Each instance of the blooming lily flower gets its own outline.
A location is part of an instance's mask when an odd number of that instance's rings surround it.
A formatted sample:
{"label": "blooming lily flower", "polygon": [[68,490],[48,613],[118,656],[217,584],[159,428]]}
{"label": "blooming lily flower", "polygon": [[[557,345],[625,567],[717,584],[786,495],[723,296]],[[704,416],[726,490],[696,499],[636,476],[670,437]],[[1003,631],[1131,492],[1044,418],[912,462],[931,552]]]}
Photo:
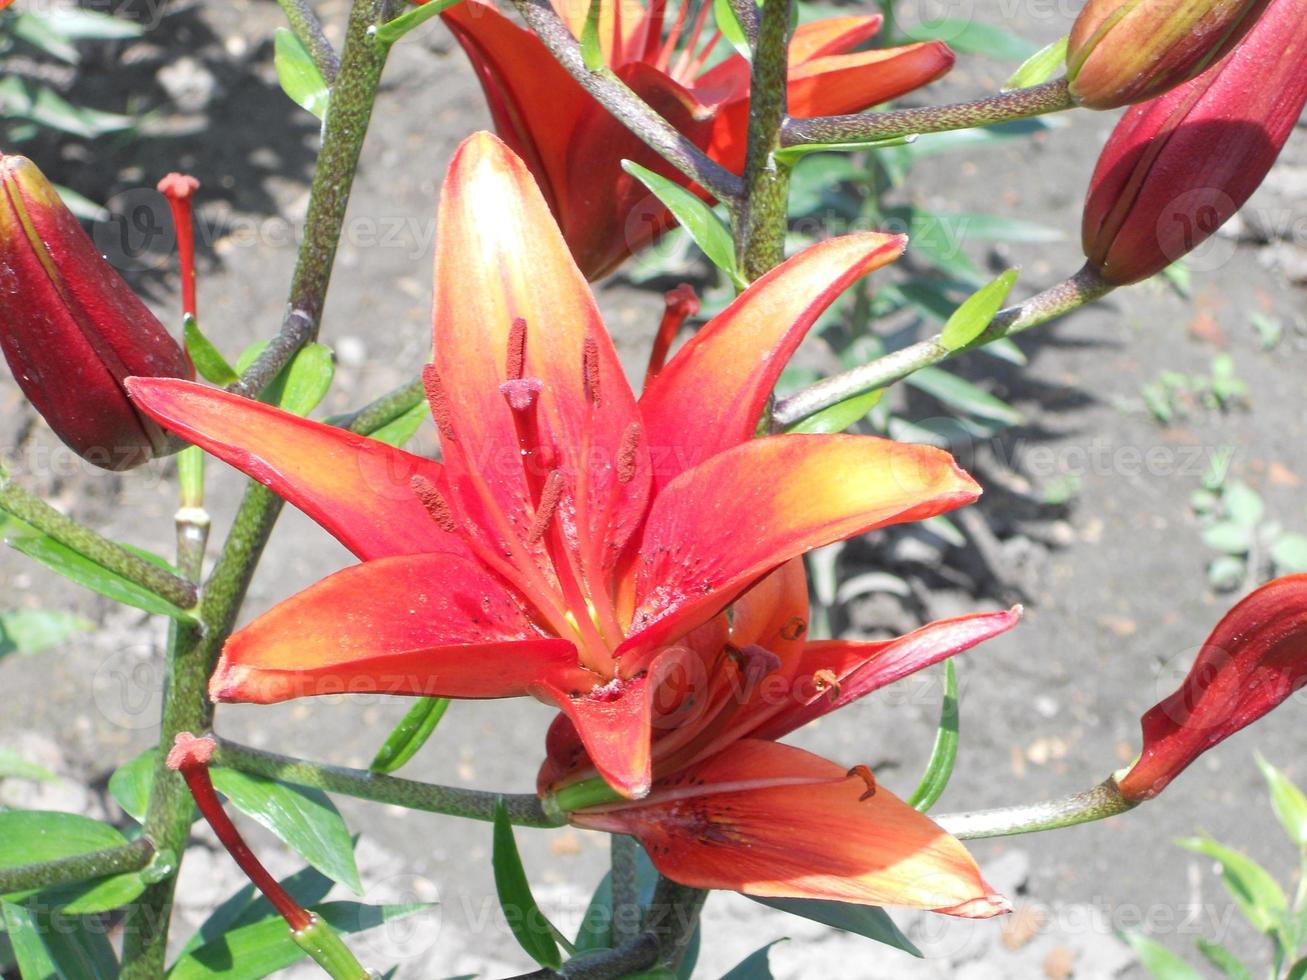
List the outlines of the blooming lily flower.
{"label": "blooming lily flower", "polygon": [[924,908],[967,917],[987,917],[1009,909],[1005,900],[995,895],[962,845],[928,818],[877,784],[865,765],[849,769],[776,740],[809,722],[909,674],[958,653],[1014,626],[1021,610],[961,617],[928,625],[904,637],[885,642],[805,641],[809,593],[801,558],[779,569],[736,602],[728,624],[725,615],[697,630],[685,643],[710,652],[664,677],[654,721],[653,788],[643,800],[623,800],[595,778],[596,771],[568,718],[561,714],[549,734],[549,756],[538,778],[541,796],[566,812],[574,826],[636,836],[662,874],[692,887],[737,890],[754,896],[811,898]]}
{"label": "blooming lily flower", "polygon": [[787,435],[752,438],[781,369],[814,320],[852,281],[898,257],[906,239],[868,232],[815,245],[758,280],[669,360],[636,402],[593,300],[528,169],[500,140],[483,132],[464,141],[450,166],[438,220],[434,313],[435,356],[424,377],[442,448],[443,465],[340,430],[193,384],[137,378],[129,385],[140,407],[172,430],[255,477],[315,518],[363,560],[281,604],[229,639],[210,689],[219,700],[266,702],[345,691],[474,698],[533,695],[562,709],[572,720],[598,770],[625,796],[642,796],[650,786],[651,681],[691,654],[679,640],[711,620],[769,572],[814,548],[890,524],[922,519],[974,501],[981,489],[943,451],[860,435]]}
{"label": "blooming lily flower", "polygon": [[[675,225],[671,214],[620,166],[627,158],[685,186],[689,182],[598,104],[552,57],[537,37],[480,0],[465,0],[441,15],[467,54],[481,82],[497,132],[527,164],[541,186],[581,270],[591,280],[602,277]],[[740,173],[745,161],[750,79],[750,64],[738,53],[704,70],[720,34],[700,43],[711,4],[703,3],[693,23],[687,23],[690,4],[680,3],[674,22],[666,30],[667,0],[601,0],[598,34],[606,63],[621,80],[719,164]],[[892,48],[852,51],[880,30],[881,15],[830,17],[797,26],[789,48],[788,113],[799,118],[859,111],[896,98],[943,76],[956,58],[945,43],[933,41]],[[555,8],[579,39],[590,5],[574,0],[555,0]]]}

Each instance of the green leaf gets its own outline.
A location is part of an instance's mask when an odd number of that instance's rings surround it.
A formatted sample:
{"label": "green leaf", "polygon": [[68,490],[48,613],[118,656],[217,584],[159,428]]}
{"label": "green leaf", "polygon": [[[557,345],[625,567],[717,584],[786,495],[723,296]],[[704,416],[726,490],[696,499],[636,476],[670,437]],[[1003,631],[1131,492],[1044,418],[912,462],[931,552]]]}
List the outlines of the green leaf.
{"label": "green leaf", "polygon": [[1286,975],[1285,980],[1307,980],[1307,957],[1304,957],[1293,964]]}
{"label": "green leaf", "polygon": [[976,292],[963,302],[949,318],[941,332],[940,343],[950,351],[957,351],[967,346],[986,330],[999,310],[1003,307],[1019,275],[1018,269],[1009,269],[996,279]]}
{"label": "green leaf", "polygon": [[791,166],[808,155],[815,153],[849,153],[905,146],[913,143],[920,137],[914,133],[908,135],[856,142],[807,143],[777,148],[773,153],[774,158],[783,163]]}
{"label": "green leaf", "polygon": [[20,39],[48,56],[72,65],[80,63],[79,53],[68,37],[61,32],[45,16],[23,11],[10,19],[7,26],[13,37]]}
{"label": "green leaf", "polygon": [[291,100],[320,119],[325,119],[330,93],[330,89],[305,45],[293,32],[285,28],[277,28],[275,36],[275,50],[274,61],[279,82],[283,90]]}
{"label": "green leaf", "polygon": [[1273,809],[1290,840],[1300,848],[1307,849],[1307,796],[1278,769],[1259,755],[1255,758],[1267,783]]}
{"label": "green leaf", "polygon": [[38,531],[18,525],[24,529],[6,538],[6,543],[22,553],[38,561],[68,579],[120,603],[185,622],[194,622],[195,618],[191,613],[176,606],[147,589],[103,567],[69,547]]}
{"label": "green leaf", "polygon": [[0,658],[10,653],[35,654],[60,645],[76,634],[91,629],[94,624],[82,617],[68,612],[49,610],[17,610],[9,612],[0,612]]}
{"label": "green leaf", "polygon": [[1220,970],[1230,980],[1251,980],[1251,975],[1249,971],[1225,946],[1200,937],[1197,941],[1198,948],[1205,958]]}
{"label": "green leaf", "polygon": [[343,819],[330,799],[320,790],[295,786],[221,767],[212,767],[211,772],[214,785],[234,806],[271,831],[301,855],[310,865],[359,894],[362,888],[354,858],[352,841]]}
{"label": "green leaf", "polygon": [[1050,243],[1064,240],[1065,236],[1060,230],[1034,222],[997,215],[966,212],[936,212],[935,218],[949,222],[956,226],[962,239],[969,242],[990,241],[1036,244]]}
{"label": "green leaf", "polygon": [[894,152],[904,155],[911,162],[945,153],[968,151],[999,145],[1015,139],[1021,139],[1065,125],[1056,119],[1036,118],[1010,122],[992,126],[930,134],[923,134],[919,140]]}
{"label": "green leaf", "polygon": [[433,733],[449,706],[450,700],[442,698],[422,698],[417,700],[380,748],[370,766],[371,771],[382,773],[390,773],[402,767],[419,751]]}
{"label": "green leaf", "polygon": [[1183,258],[1162,270],[1160,274],[1182,298],[1189,298],[1192,294],[1192,274],[1186,262]]}
{"label": "green leaf", "polygon": [[1259,523],[1265,514],[1265,507],[1261,496],[1245,483],[1236,481],[1227,485],[1224,492],[1223,501],[1225,510],[1230,519],[1241,525],[1251,529]]}
{"label": "green leaf", "polygon": [[0,747],[0,779],[12,778],[44,783],[55,781],[59,778],[47,769],[39,765],[28,761],[19,756],[14,750],[6,747]]}
{"label": "green leaf", "polygon": [[375,39],[386,45],[393,44],[416,27],[461,2],[461,0],[431,0],[419,6],[411,7],[403,13],[384,24],[373,28]]}
{"label": "green leaf", "polygon": [[1221,521],[1208,526],[1202,533],[1203,541],[1208,547],[1229,555],[1242,555],[1247,553],[1252,546],[1253,532],[1249,527],[1234,521]]}
{"label": "green leaf", "polygon": [[156,761],[156,748],[149,748],[115,770],[108,782],[108,789],[112,797],[125,812],[139,823],[143,823],[152,786]]}
{"label": "green leaf", "polygon": [[561,957],[553,931],[534,899],[516,844],[512,827],[501,798],[497,804],[494,821],[492,862],[498,897],[508,923],[515,937],[526,953],[540,965],[557,970],[561,965]]}
{"label": "green leaf", "polygon": [[418,403],[411,409],[386,424],[372,433],[369,438],[395,447],[401,448],[410,441],[428,417],[429,409],[425,400]]}
{"label": "green leaf", "polygon": [[734,244],[731,231],[709,206],[688,191],[669,180],[629,160],[622,160],[622,167],[629,174],[637,179],[667,207],[712,263],[724,272],[739,290],[747,285],[740,274],[736,265]]}
{"label": "green leaf", "polygon": [[762,905],[847,932],[862,936],[922,958],[923,954],[899,929],[887,913],[881,908],[834,901],[779,898],[761,898],[749,896]]}
{"label": "green leaf", "polygon": [[[13,868],[32,863],[66,858],[121,846],[127,843],[126,838],[111,826],[76,814],[49,811],[13,810],[0,812],[0,867]],[[130,903],[144,891],[144,883],[137,872],[126,872],[95,880],[39,890],[41,904],[45,907],[59,906],[66,915],[81,915],[108,911]],[[38,889],[3,896],[6,901],[16,902],[38,894]]]}
{"label": "green leaf", "polygon": [[909,254],[929,263],[970,288],[979,288],[986,282],[978,269],[962,248],[968,237],[966,216],[934,213],[907,205],[885,209],[885,215],[893,227],[907,229],[909,237]]}
{"label": "green leaf", "polygon": [[601,0],[590,0],[580,39],[580,45],[583,61],[587,69],[591,71],[599,71],[605,67],[605,60],[601,42],[599,36],[599,23],[602,6]]}
{"label": "green leaf", "polygon": [[1124,937],[1134,950],[1142,965],[1155,980],[1203,980],[1200,973],[1164,946],[1136,932],[1125,932]]}
{"label": "green leaf", "polygon": [[789,427],[786,431],[792,433],[811,433],[828,434],[842,432],[862,419],[877,405],[884,393],[883,388],[852,397],[820,411]]}
{"label": "green leaf", "polygon": [[72,189],[59,184],[53,184],[63,202],[76,217],[84,221],[93,222],[107,221],[110,216],[108,211],[104,207]]}
{"label": "green leaf", "polygon": [[923,777],[908,801],[911,806],[924,813],[936,803],[948,785],[956,760],[958,748],[960,719],[959,700],[956,672],[953,662],[949,660],[945,664],[944,692],[938,729],[932,753]]}
{"label": "green leaf", "polygon": [[1279,574],[1307,572],[1307,536],[1297,533],[1288,533],[1281,536],[1271,547],[1271,556],[1275,563]]}
{"label": "green leaf", "polygon": [[1069,36],[1065,36],[1032,54],[1003,85],[1003,92],[1040,85],[1055,78],[1064,68],[1069,40]]}
{"label": "green leaf", "polygon": [[[307,955],[294,941],[284,920],[278,916],[272,916],[259,922],[238,928],[179,957],[167,974],[168,980],[259,980],[291,965]],[[310,909],[338,933],[347,934],[369,930],[392,920],[410,915],[428,906],[419,904],[371,906],[353,902],[329,902]]]}
{"label": "green leaf", "polygon": [[299,416],[306,416],[319,405],[328,392],[334,378],[335,364],[334,356],[330,348],[314,343],[305,346],[297,355],[274,388],[280,384],[280,391],[277,396],[277,404],[286,411]]}
{"label": "green leaf", "polygon": [[721,977],[721,980],[774,980],[770,969],[769,956],[771,948],[785,939],[771,942],[753,953]]}
{"label": "green leaf", "polygon": [[51,5],[44,8],[40,16],[55,30],[67,39],[75,41],[88,40],[124,40],[142,36],[146,32],[143,25],[125,17],[116,17],[94,10],[73,6]]}
{"label": "green leaf", "polygon": [[[220,904],[191,936],[180,952],[184,954],[216,940],[229,931],[279,916],[269,901],[260,894],[251,883],[239,889]],[[279,880],[279,884],[300,905],[306,908],[321,902],[336,884],[314,868],[306,868]]]}
{"label": "green leaf", "polygon": [[200,375],[213,384],[223,387],[227,387],[239,381],[239,375],[202,331],[194,317],[188,314],[184,319],[184,339],[186,349]]}
{"label": "green leaf", "polygon": [[26,111],[19,114],[39,124],[86,139],[90,139],[135,128],[135,117],[98,111],[84,106],[73,105],[49,87],[37,86]]}
{"label": "green leaf", "polygon": [[914,25],[906,32],[915,40],[930,40],[934,39],[946,41],[954,50],[1004,60],[1024,60],[1030,58],[1037,50],[1036,45],[1002,28],[978,21],[947,18],[938,18]]}
{"label": "green leaf", "polygon": [[1263,867],[1247,856],[1206,837],[1192,837],[1177,841],[1179,846],[1214,859],[1221,864],[1223,882],[1251,924],[1261,932],[1269,934],[1279,929],[1282,916],[1288,907],[1288,902],[1279,884]]}
{"label": "green leaf", "polygon": [[752,54],[746,33],[737,16],[734,9],[729,0],[713,0],[712,11],[716,25],[722,36],[737,52],[747,60],[751,60]]}
{"label": "green leaf", "polygon": [[7,902],[2,903],[3,922],[23,980],[117,980],[118,963],[104,925],[97,920],[52,913],[49,909],[31,908]]}
{"label": "green leaf", "polygon": [[906,379],[907,383],[960,411],[1007,425],[1017,425],[1023,421],[1023,416],[1013,407],[961,377],[935,367],[926,367],[915,372]]}
{"label": "green leaf", "polygon": [[1229,591],[1235,589],[1243,582],[1247,573],[1247,565],[1243,558],[1223,554],[1216,557],[1208,566],[1207,573],[1208,580],[1212,587],[1220,591]]}

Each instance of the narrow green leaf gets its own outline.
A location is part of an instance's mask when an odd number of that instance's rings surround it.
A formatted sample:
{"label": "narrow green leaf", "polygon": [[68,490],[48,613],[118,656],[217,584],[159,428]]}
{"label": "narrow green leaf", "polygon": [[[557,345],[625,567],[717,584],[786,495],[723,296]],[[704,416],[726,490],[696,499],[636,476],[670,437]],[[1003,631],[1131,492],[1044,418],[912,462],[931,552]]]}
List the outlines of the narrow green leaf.
{"label": "narrow green leaf", "polygon": [[0,779],[12,778],[44,783],[56,781],[58,777],[43,766],[25,760],[12,749],[5,747],[0,747]]}
{"label": "narrow green leaf", "polygon": [[954,663],[950,660],[945,663],[944,693],[939,724],[933,750],[925,772],[918,786],[909,799],[909,804],[921,812],[927,812],[938,800],[948,785],[956,760],[959,742],[960,710],[957,680]]}
{"label": "narrow green leaf", "polygon": [[426,401],[421,401],[411,409],[375,431],[369,437],[374,440],[380,441],[400,449],[410,441],[428,417],[429,409]]}
{"label": "narrow green leaf", "polygon": [[1040,85],[1051,80],[1064,69],[1069,40],[1069,36],[1065,36],[1032,54],[1004,84],[1003,90],[1008,91]]}
{"label": "narrow green leaf", "polygon": [[961,377],[935,367],[925,367],[907,377],[906,382],[958,410],[982,418],[1009,425],[1017,425],[1023,421],[1023,416],[1013,407]]}
{"label": "narrow green leaf", "polygon": [[1250,971],[1224,946],[1201,937],[1196,941],[1200,951],[1209,962],[1219,969],[1228,980],[1252,980]]}
{"label": "narrow green leaf", "polygon": [[547,923],[533,896],[518,850],[507,812],[501,799],[497,804],[494,821],[492,862],[498,897],[510,929],[526,953],[540,965],[556,970],[561,966],[562,960],[552,929]]}
{"label": "narrow green leaf", "polygon": [[293,32],[286,28],[276,28],[274,62],[279,82],[283,90],[291,100],[320,119],[325,119],[330,93],[330,89],[305,45]]}
{"label": "narrow green leaf", "polygon": [[808,143],[784,147],[775,150],[773,155],[778,161],[791,166],[801,159],[813,153],[850,153],[904,146],[914,143],[919,137],[915,134],[858,142]]}
{"label": "narrow green leaf", "polygon": [[1030,221],[998,215],[970,212],[936,212],[934,217],[949,222],[958,229],[958,236],[969,242],[1009,242],[1029,244],[1039,244],[1057,242],[1065,239],[1064,233],[1056,228]]}
{"label": "narrow green leaf", "polygon": [[7,25],[9,33],[47,55],[70,65],[77,65],[80,61],[80,55],[70,39],[51,22],[49,18],[43,15],[22,10],[10,19]]}
{"label": "narrow green leaf", "polygon": [[[168,980],[260,980],[295,963],[308,955],[294,941],[284,920],[274,915],[259,922],[237,928],[179,957],[167,973]],[[361,932],[421,911],[426,905],[365,905],[353,902],[329,902],[310,909],[336,932],[346,934]]]}
{"label": "narrow green leaf", "polygon": [[344,822],[334,804],[319,790],[295,786],[221,767],[212,767],[211,773],[215,787],[237,808],[271,831],[301,855],[310,865],[359,894],[363,891],[354,857],[352,840]]}
{"label": "narrow green leaf", "polygon": [[985,284],[985,279],[963,248],[968,238],[968,222],[965,216],[937,213],[908,205],[885,209],[885,216],[894,228],[907,230],[909,237],[909,254],[931,264],[956,280],[972,288],[979,288]]}
{"label": "narrow green leaf", "polygon": [[1239,480],[1228,484],[1224,490],[1223,501],[1224,508],[1230,519],[1243,526],[1253,528],[1260,522],[1265,514],[1265,505],[1261,496],[1247,484]]}
{"label": "narrow green leaf", "polygon": [[1134,950],[1142,965],[1155,980],[1202,980],[1201,974],[1179,957],[1164,946],[1137,932],[1125,932],[1124,938]]}
{"label": "narrow green leaf", "polygon": [[277,399],[277,404],[286,411],[296,415],[306,416],[319,405],[328,392],[334,378],[335,366],[334,356],[330,348],[314,343],[305,346],[295,357],[279,382],[281,387]]}
{"label": "narrow green leaf", "polygon": [[1307,980],[1307,957],[1304,957],[1293,964],[1286,975],[1285,980]]}
{"label": "narrow green leaf", "polygon": [[1219,862],[1221,866],[1223,883],[1239,905],[1246,918],[1261,932],[1269,934],[1279,929],[1282,916],[1288,907],[1288,901],[1280,886],[1267,870],[1252,859],[1207,837],[1192,837],[1177,841],[1178,845],[1196,853],[1202,854]]}
{"label": "narrow green leaf", "polygon": [[[120,846],[128,842],[126,838],[110,825],[76,814],[49,811],[13,810],[0,812],[0,867],[13,868],[32,863],[66,858]],[[130,903],[144,890],[144,883],[137,872],[126,872],[88,882],[65,885],[39,891],[42,907],[59,907],[66,915],[81,915],[108,911]],[[37,889],[3,896],[6,901],[17,902],[37,894]]]}
{"label": "narrow green leaf", "polygon": [[862,936],[903,951],[921,959],[924,955],[899,929],[887,913],[881,908],[834,901],[799,899],[760,898],[751,896],[752,900],[762,905],[844,931]]}
{"label": "narrow green leaf", "polygon": [[420,750],[435,730],[450,704],[447,698],[422,698],[417,700],[380,748],[370,766],[372,771],[380,773],[390,773],[402,767]]}
{"label": "narrow green leaf", "polygon": [[770,969],[769,956],[772,947],[786,940],[782,939],[771,942],[753,953],[721,977],[721,980],[773,980],[773,975]]}
{"label": "narrow green leaf", "polygon": [[55,188],[63,202],[75,216],[84,221],[93,222],[108,221],[110,216],[106,208],[74,190],[59,184],[54,184]]}
{"label": "narrow green leaf", "polygon": [[599,23],[602,6],[601,0],[590,0],[580,39],[580,44],[584,65],[591,71],[598,71],[605,67],[605,62],[602,44],[599,37]]}
{"label": "narrow green leaf", "polygon": [[64,37],[72,41],[91,40],[124,40],[142,36],[145,31],[144,25],[126,17],[116,17],[95,10],[70,6],[55,5],[44,8],[41,16]]}
{"label": "narrow green leaf", "polygon": [[734,244],[730,230],[709,206],[688,191],[669,180],[629,160],[622,160],[623,169],[638,180],[665,205],[713,264],[723,271],[740,290],[747,284],[740,274],[736,264]]}
{"label": "narrow green leaf", "polygon": [[1253,540],[1252,530],[1246,526],[1234,521],[1220,521],[1205,528],[1202,533],[1203,541],[1208,547],[1229,555],[1244,555],[1250,550]]}
{"label": "narrow green leaf", "polygon": [[42,652],[63,643],[76,634],[93,628],[93,623],[78,615],[62,611],[33,609],[0,612],[0,658],[10,653],[32,654]]}
{"label": "narrow green leaf", "polygon": [[156,756],[156,748],[149,748],[115,770],[108,782],[108,789],[112,797],[125,812],[139,823],[143,823],[152,786]]}
{"label": "narrow green leaf", "polygon": [[1290,840],[1300,848],[1307,849],[1307,796],[1278,769],[1259,755],[1255,758],[1267,783],[1274,811]]}
{"label": "narrow green leaf", "polygon": [[1275,563],[1278,574],[1287,574],[1307,572],[1307,536],[1296,532],[1282,535],[1271,547],[1271,556]]}
{"label": "narrow green leaf", "polygon": [[980,289],[963,302],[949,318],[941,332],[940,341],[944,347],[951,351],[960,350],[968,345],[987,329],[997,312],[1003,308],[1019,274],[1018,269],[1009,269],[996,279]]}
{"label": "narrow green leaf", "polygon": [[202,331],[194,317],[188,314],[184,318],[184,338],[186,349],[200,375],[213,384],[224,387],[234,384],[239,380],[239,375]]}
{"label": "narrow green leaf", "polygon": [[3,922],[23,980],[118,980],[118,963],[104,925],[97,919],[72,916],[40,908],[31,908],[7,902],[2,902]]}
{"label": "narrow green leaf", "polygon": [[792,433],[812,433],[827,434],[841,432],[863,419],[879,402],[885,391],[881,389],[859,395],[838,403],[800,421],[785,431]]}
{"label": "narrow green leaf", "polygon": [[[180,952],[184,954],[218,939],[227,932],[279,916],[269,901],[258,893],[251,883],[239,889],[217,907],[187,941]],[[335,886],[334,882],[313,868],[306,868],[279,880],[279,884],[301,906],[306,908],[320,903]]]}
{"label": "narrow green leaf", "polygon": [[950,18],[933,19],[913,26],[908,32],[913,39],[919,41],[936,39],[945,41],[956,51],[981,55],[1001,60],[1024,60],[1030,58],[1037,50],[1036,45],[1002,28],[979,21]]}
{"label": "narrow green leaf", "polygon": [[431,0],[419,6],[411,7],[403,13],[384,24],[372,29],[376,40],[386,45],[392,45],[402,37],[421,24],[456,5],[462,0]]}
{"label": "narrow green leaf", "polygon": [[1034,118],[985,127],[931,134],[925,134],[916,142],[892,152],[905,156],[912,162],[925,158],[942,154],[974,150],[992,146],[997,146],[1015,139],[1022,139],[1066,124],[1053,118]]}
{"label": "narrow green leaf", "polygon": [[751,60],[752,54],[746,33],[737,16],[734,9],[729,0],[713,0],[712,12],[716,25],[722,36],[737,52],[747,60]]}

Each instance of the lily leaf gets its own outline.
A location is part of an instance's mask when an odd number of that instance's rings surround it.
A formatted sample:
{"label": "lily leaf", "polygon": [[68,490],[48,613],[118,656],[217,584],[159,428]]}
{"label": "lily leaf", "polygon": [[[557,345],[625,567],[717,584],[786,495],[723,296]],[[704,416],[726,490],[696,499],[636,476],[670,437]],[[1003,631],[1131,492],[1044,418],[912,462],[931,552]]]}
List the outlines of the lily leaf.
{"label": "lily leaf", "polygon": [[305,45],[293,32],[286,28],[277,28],[275,36],[275,47],[274,61],[279,82],[284,92],[296,103],[321,120],[325,118],[330,95],[330,89]]}
{"label": "lily leaf", "polygon": [[409,442],[429,416],[429,409],[425,400],[418,403],[411,409],[386,424],[372,433],[368,437],[400,449]]}
{"label": "lily leaf", "polygon": [[749,896],[757,903],[841,930],[859,935],[906,952],[921,959],[924,955],[899,929],[886,912],[881,908],[827,900],[763,898]]}
{"label": "lily leaf", "polygon": [[[110,825],[76,814],[48,811],[12,810],[0,813],[0,867],[13,868],[32,863],[66,858],[121,846],[128,840]],[[57,907],[68,916],[100,913],[124,906],[139,896],[146,886],[138,872],[126,872],[90,881],[4,895],[6,902],[20,902],[37,894],[42,908]]]}
{"label": "lily leaf", "polygon": [[149,748],[115,770],[108,782],[108,789],[112,797],[125,812],[139,823],[143,823],[152,786],[156,759],[156,748]]}
{"label": "lily leaf", "polygon": [[90,919],[60,914],[55,922],[55,914],[48,909],[31,908],[6,901],[0,904],[3,924],[22,980],[63,980],[70,977],[79,980],[118,980],[118,964],[113,948],[103,928]]}
{"label": "lily leaf", "polygon": [[769,956],[772,947],[786,940],[780,939],[772,942],[753,953],[721,977],[721,980],[773,980],[773,975],[770,969]]}
{"label": "lily leaf", "polygon": [[1141,964],[1155,980],[1202,980],[1201,974],[1165,946],[1137,932],[1126,932],[1124,937],[1139,958]]}
{"label": "lily leaf", "polygon": [[1200,952],[1229,980],[1252,980],[1250,971],[1223,945],[1200,937],[1197,941]]}
{"label": "lily leaf", "polygon": [[457,5],[462,0],[430,0],[426,4],[411,7],[403,13],[374,29],[376,40],[390,46],[422,23]]}
{"label": "lily leaf", "polygon": [[954,50],[1004,60],[1026,60],[1038,50],[1034,44],[1002,28],[974,20],[964,20],[952,18],[933,18],[928,21],[912,26],[907,32],[914,41],[942,40],[948,43]]}
{"label": "lily leaf", "polygon": [[965,413],[1006,425],[1017,425],[1023,421],[1023,416],[1013,407],[961,377],[935,367],[926,367],[915,372],[906,379],[906,383]]}
{"label": "lily leaf", "polygon": [[33,609],[0,612],[0,657],[16,652],[26,654],[38,653],[61,644],[77,633],[92,629],[94,624],[82,617],[69,612]]}
{"label": "lily leaf", "polygon": [[238,374],[201,330],[195,318],[187,313],[184,319],[184,338],[186,349],[199,374],[211,383],[223,387],[236,383],[239,379]]}
{"label": "lily leaf", "polygon": [[922,779],[908,801],[911,806],[924,814],[936,803],[948,785],[956,760],[959,741],[960,715],[958,687],[954,663],[950,660],[945,663],[944,693],[939,725],[932,754]]}
{"label": "lily leaf", "polygon": [[835,404],[796,423],[785,431],[792,433],[808,433],[829,434],[842,432],[867,416],[879,402],[884,393],[883,388],[858,395]]}
{"label": "lily leaf", "polygon": [[984,332],[1004,305],[1018,277],[1018,270],[1010,269],[976,292],[960,305],[947,321],[941,333],[940,341],[944,347],[953,352],[967,346]]}
{"label": "lily leaf", "polygon": [[520,945],[539,965],[557,970],[563,961],[553,931],[536,903],[523,867],[507,812],[501,799],[497,804],[494,821],[492,862],[498,897],[509,925]]}
{"label": "lily leaf", "polygon": [[1283,914],[1288,908],[1288,901],[1281,887],[1266,869],[1252,859],[1207,837],[1196,836],[1177,841],[1179,846],[1214,859],[1220,864],[1223,882],[1250,923],[1261,932],[1268,934],[1276,933],[1281,926]]}
{"label": "lily leaf", "polygon": [[390,773],[402,767],[419,751],[433,733],[449,706],[450,700],[442,698],[422,698],[415,702],[378,751],[370,767],[373,772]]}
{"label": "lily leaf", "polygon": [[716,25],[722,36],[739,54],[747,60],[751,60],[752,54],[746,33],[729,0],[713,0],[712,12]]}
{"label": "lily leaf", "polygon": [[1307,796],[1278,769],[1258,755],[1257,762],[1267,783],[1271,798],[1273,809],[1291,841],[1301,849],[1307,849]]}
{"label": "lily leaf", "polygon": [[1065,36],[1041,49],[1027,59],[1007,81],[1003,87],[1003,92],[1040,85],[1051,80],[1064,68],[1069,40],[1069,36]]}

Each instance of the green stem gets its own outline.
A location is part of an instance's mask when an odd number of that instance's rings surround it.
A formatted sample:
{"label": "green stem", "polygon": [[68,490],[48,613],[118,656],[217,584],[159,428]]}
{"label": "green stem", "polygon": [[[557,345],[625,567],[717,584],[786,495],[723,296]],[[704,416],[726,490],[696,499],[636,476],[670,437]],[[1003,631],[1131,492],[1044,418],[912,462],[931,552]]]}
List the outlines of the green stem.
{"label": "green stem", "polygon": [[503,794],[436,785],[362,770],[315,763],[247,747],[220,739],[213,763],[296,785],[417,810],[493,822],[497,799],[503,799],[511,822],[520,826],[548,828],[564,825],[565,817],[548,814],[535,794]]}
{"label": "green stem", "polygon": [[774,430],[783,430],[824,409],[858,395],[885,387],[907,377],[916,371],[1007,336],[1013,335],[1060,317],[1102,297],[1113,288],[1087,266],[1072,278],[996,315],[990,326],[968,345],[955,349],[946,348],[939,334],[841,374],[828,378],[779,401],[771,415]]}
{"label": "green stem", "polygon": [[130,843],[116,847],[59,859],[0,869],[0,895],[90,880],[126,872],[139,871],[148,865],[156,852],[150,839],[142,837]]}
{"label": "green stem", "polygon": [[317,16],[305,0],[278,0],[292,31],[304,45],[309,52],[316,66],[329,86],[334,83],[339,71],[339,60],[336,53],[327,37]]}
{"label": "green stem", "polygon": [[401,387],[393,390],[354,412],[329,420],[334,424],[358,434],[368,435],[389,424],[413,409],[424,400],[424,389],[420,379],[416,379]]}
{"label": "green stem", "polygon": [[785,147],[807,144],[852,143],[869,142],[926,133],[950,131],[998,124],[1074,108],[1065,78],[1041,85],[1012,91],[970,102],[950,105],[787,120],[780,142]]}
{"label": "green stem", "polygon": [[744,176],[745,195],[736,213],[735,225],[737,261],[746,279],[753,281],[783,261],[789,185],[790,168],[777,159],[786,107],[790,13],[790,0],[764,0],[752,67],[746,161]]}
{"label": "green stem", "polygon": [[1128,811],[1137,805],[1121,795],[1114,780],[1110,778],[1087,791],[1060,799],[1032,804],[965,813],[947,814],[935,817],[935,821],[949,833],[962,840],[1016,835],[1058,829],[1103,819]]}
{"label": "green stem", "polygon": [[637,866],[640,845],[634,838],[620,834],[610,836],[610,851],[612,902],[612,946],[619,946],[634,939],[640,932],[640,911]]}
{"label": "green stem", "polygon": [[197,602],[196,589],[192,583],[151,562],[147,561],[120,545],[107,539],[58,511],[14,482],[4,470],[0,467],[0,509],[105,568],[152,592],[184,610],[193,609]]}
{"label": "green stem", "polygon": [[[323,142],[314,176],[304,235],[291,285],[288,312],[279,335],[235,388],[246,394],[257,394],[317,332],[349,198],[388,48],[370,38],[370,30],[388,11],[387,0],[355,0],[351,9],[341,63],[324,126]],[[192,802],[183,779],[163,764],[168,745],[180,731],[204,732],[212,725],[212,707],[207,696],[207,681],[221,647],[232,630],[254,572],[282,506],[282,501],[261,485],[250,483],[201,600],[201,627],[176,623],[170,643],[159,756],[146,817],[146,833],[160,846],[182,856],[189,833]],[[152,980],[163,974],[169,917],[176,880],[175,874],[149,887],[130,911],[125,926],[122,980]]]}

